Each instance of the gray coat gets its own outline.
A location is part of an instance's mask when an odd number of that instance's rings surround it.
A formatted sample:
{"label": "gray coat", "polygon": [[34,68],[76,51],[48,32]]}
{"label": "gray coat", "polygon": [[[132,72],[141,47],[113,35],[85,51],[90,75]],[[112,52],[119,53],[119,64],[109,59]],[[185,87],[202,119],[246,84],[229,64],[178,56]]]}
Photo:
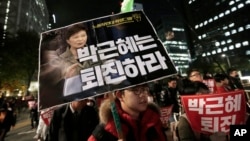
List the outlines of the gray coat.
{"label": "gray coat", "polygon": [[215,133],[211,135],[207,135],[193,131],[187,117],[186,118],[186,114],[183,114],[180,118],[177,127],[177,136],[179,137],[179,141],[227,141],[227,135],[225,133],[219,132]]}

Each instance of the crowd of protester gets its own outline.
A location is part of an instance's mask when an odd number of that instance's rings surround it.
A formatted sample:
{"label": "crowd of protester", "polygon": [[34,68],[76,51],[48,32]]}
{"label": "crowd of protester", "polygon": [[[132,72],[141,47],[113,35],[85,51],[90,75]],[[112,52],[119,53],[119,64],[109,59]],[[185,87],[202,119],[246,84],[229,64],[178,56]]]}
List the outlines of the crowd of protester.
{"label": "crowd of protester", "polygon": [[[221,132],[216,132],[210,135],[198,133],[192,129],[183,109],[180,98],[183,95],[195,95],[216,93],[218,94],[243,89],[243,87],[235,69],[229,69],[227,73],[217,73],[213,74],[206,72],[202,73],[199,69],[191,69],[187,71],[187,76],[176,75],[169,77],[164,81],[155,81],[147,85],[138,86],[115,92],[113,95],[113,101],[117,109],[117,115],[114,115],[112,111],[112,99],[109,98],[109,95],[103,95],[95,98],[96,101],[100,101],[95,103],[96,111],[99,115],[99,122],[90,127],[94,131],[90,134],[83,132],[89,135],[88,141],[117,140],[121,139],[128,140],[162,140],[185,141],[206,140],[210,141],[217,140],[229,140],[228,134]],[[161,107],[172,106],[171,114],[167,125],[159,124],[161,113],[159,112]],[[212,88],[207,85],[207,80],[213,80]],[[120,124],[117,128],[116,122],[118,115]],[[55,128],[51,128],[48,132],[48,140],[51,135],[51,130]],[[169,130],[171,134],[169,137],[165,133]],[[56,124],[62,124],[58,120]],[[119,133],[119,126],[122,133]],[[94,106],[92,104],[88,106]],[[84,116],[90,116],[89,114]],[[61,133],[58,130],[57,133]],[[92,120],[96,118],[92,118]]]}
{"label": "crowd of protester", "polygon": [[[185,112],[180,101],[180,97],[186,95],[214,94],[218,94],[236,91],[239,90],[245,90],[238,75],[238,70],[234,68],[230,68],[226,73],[218,73],[212,74],[208,72],[203,72],[197,69],[189,69],[187,72],[187,76],[184,77],[180,76],[173,76],[164,81],[160,85],[160,82],[154,82],[152,89],[152,94],[154,95],[155,101],[161,107],[172,105],[174,104],[171,117],[169,119],[169,127],[171,131],[172,135],[171,140],[178,141],[190,141],[203,140],[207,141],[214,140],[229,140],[229,136],[225,133],[220,132],[216,132],[213,134],[202,134],[198,133],[191,128],[190,124]],[[250,111],[248,106],[246,105],[247,112],[246,117]],[[247,116],[247,120],[245,124],[249,124],[249,119]],[[246,95],[246,103],[250,102],[248,101]],[[177,84],[173,87],[173,84]]]}
{"label": "crowd of protester", "polygon": [[[184,110],[183,109],[180,98],[183,95],[195,95],[216,93],[219,94],[237,90],[244,89],[238,76],[237,75],[237,69],[229,69],[227,73],[217,73],[213,74],[206,72],[202,73],[199,69],[191,69],[187,71],[187,76],[175,75],[160,81],[155,81],[145,85],[140,85],[114,92],[116,93],[103,95],[94,98],[74,101],[65,105],[59,106],[53,110],[49,125],[45,124],[41,116],[47,110],[38,111],[37,105],[36,101],[27,103],[30,112],[31,128],[36,129],[38,134],[33,138],[42,141],[81,141],[86,140],[90,141],[121,140],[138,140],[179,141],[191,141],[202,140],[206,141],[221,140],[229,140],[229,136],[227,134],[219,132],[209,135],[198,133],[191,128],[189,121]],[[0,118],[0,140],[4,140],[5,136],[16,123],[16,118],[18,111],[14,102],[10,100],[11,101],[1,101]],[[167,106],[172,106],[171,114],[170,114],[167,125],[163,125],[161,121],[161,114],[160,109]],[[212,89],[206,84],[207,80],[213,80],[213,87]],[[166,131],[170,131],[171,136],[166,136]],[[115,104],[116,112],[114,112],[112,108]],[[249,124],[249,120],[245,124]],[[118,126],[117,121],[119,121]]]}

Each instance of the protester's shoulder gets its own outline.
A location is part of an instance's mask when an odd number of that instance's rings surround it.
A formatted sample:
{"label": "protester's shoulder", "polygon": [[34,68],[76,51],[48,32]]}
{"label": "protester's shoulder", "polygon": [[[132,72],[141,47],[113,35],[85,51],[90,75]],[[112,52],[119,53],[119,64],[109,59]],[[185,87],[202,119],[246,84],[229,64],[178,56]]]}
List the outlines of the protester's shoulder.
{"label": "protester's shoulder", "polygon": [[54,114],[58,114],[63,113],[66,109],[68,105],[67,104],[65,105],[59,106],[58,108],[54,110]]}

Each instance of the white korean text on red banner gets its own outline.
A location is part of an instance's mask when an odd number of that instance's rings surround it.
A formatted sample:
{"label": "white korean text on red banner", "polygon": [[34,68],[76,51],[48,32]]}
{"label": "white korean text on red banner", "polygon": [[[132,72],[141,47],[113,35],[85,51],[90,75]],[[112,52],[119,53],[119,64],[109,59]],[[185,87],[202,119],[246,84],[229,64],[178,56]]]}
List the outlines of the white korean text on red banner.
{"label": "white korean text on red banner", "polygon": [[230,125],[236,125],[243,124],[245,123],[246,111],[246,105],[244,91],[235,91],[233,92],[224,93],[220,94],[198,95],[181,96],[182,103],[188,119],[191,125],[192,129],[198,132],[202,133],[209,134],[217,132],[222,132],[229,133],[230,127]]}

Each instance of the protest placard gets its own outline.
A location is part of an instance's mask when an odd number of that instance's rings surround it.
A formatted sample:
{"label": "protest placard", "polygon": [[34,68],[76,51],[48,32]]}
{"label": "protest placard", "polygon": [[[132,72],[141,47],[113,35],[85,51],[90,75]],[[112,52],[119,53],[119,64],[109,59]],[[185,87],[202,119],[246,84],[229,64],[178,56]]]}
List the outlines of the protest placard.
{"label": "protest placard", "polygon": [[168,106],[162,107],[160,109],[161,113],[161,117],[160,118],[164,128],[166,128],[170,125],[168,125],[169,121],[169,119],[172,113],[173,105]]}
{"label": "protest placard", "polygon": [[49,126],[50,124],[50,122],[53,116],[54,110],[58,107],[51,107],[53,108],[48,108],[40,113],[41,118],[46,125]]}
{"label": "protest placard", "polygon": [[[64,104],[76,100],[83,99],[107,93],[113,91],[149,82],[167,77],[178,73],[164,46],[158,37],[152,25],[142,10],[130,12],[115,14],[73,24],[60,28],[48,31],[41,34],[40,49],[39,78],[39,108],[42,109],[57,105]],[[86,27],[87,37],[87,43],[76,50],[77,57],[73,56],[69,43],[68,35],[70,30],[76,25],[80,25]],[[72,72],[77,72],[72,75]]]}
{"label": "protest placard", "polygon": [[229,133],[230,129],[230,125],[240,125],[245,123],[246,113],[246,105],[244,91],[240,90],[236,91],[218,94],[199,95],[195,95],[181,96],[181,100],[185,111],[189,122],[191,126],[194,131],[202,133],[209,134],[217,132],[222,132]]}

